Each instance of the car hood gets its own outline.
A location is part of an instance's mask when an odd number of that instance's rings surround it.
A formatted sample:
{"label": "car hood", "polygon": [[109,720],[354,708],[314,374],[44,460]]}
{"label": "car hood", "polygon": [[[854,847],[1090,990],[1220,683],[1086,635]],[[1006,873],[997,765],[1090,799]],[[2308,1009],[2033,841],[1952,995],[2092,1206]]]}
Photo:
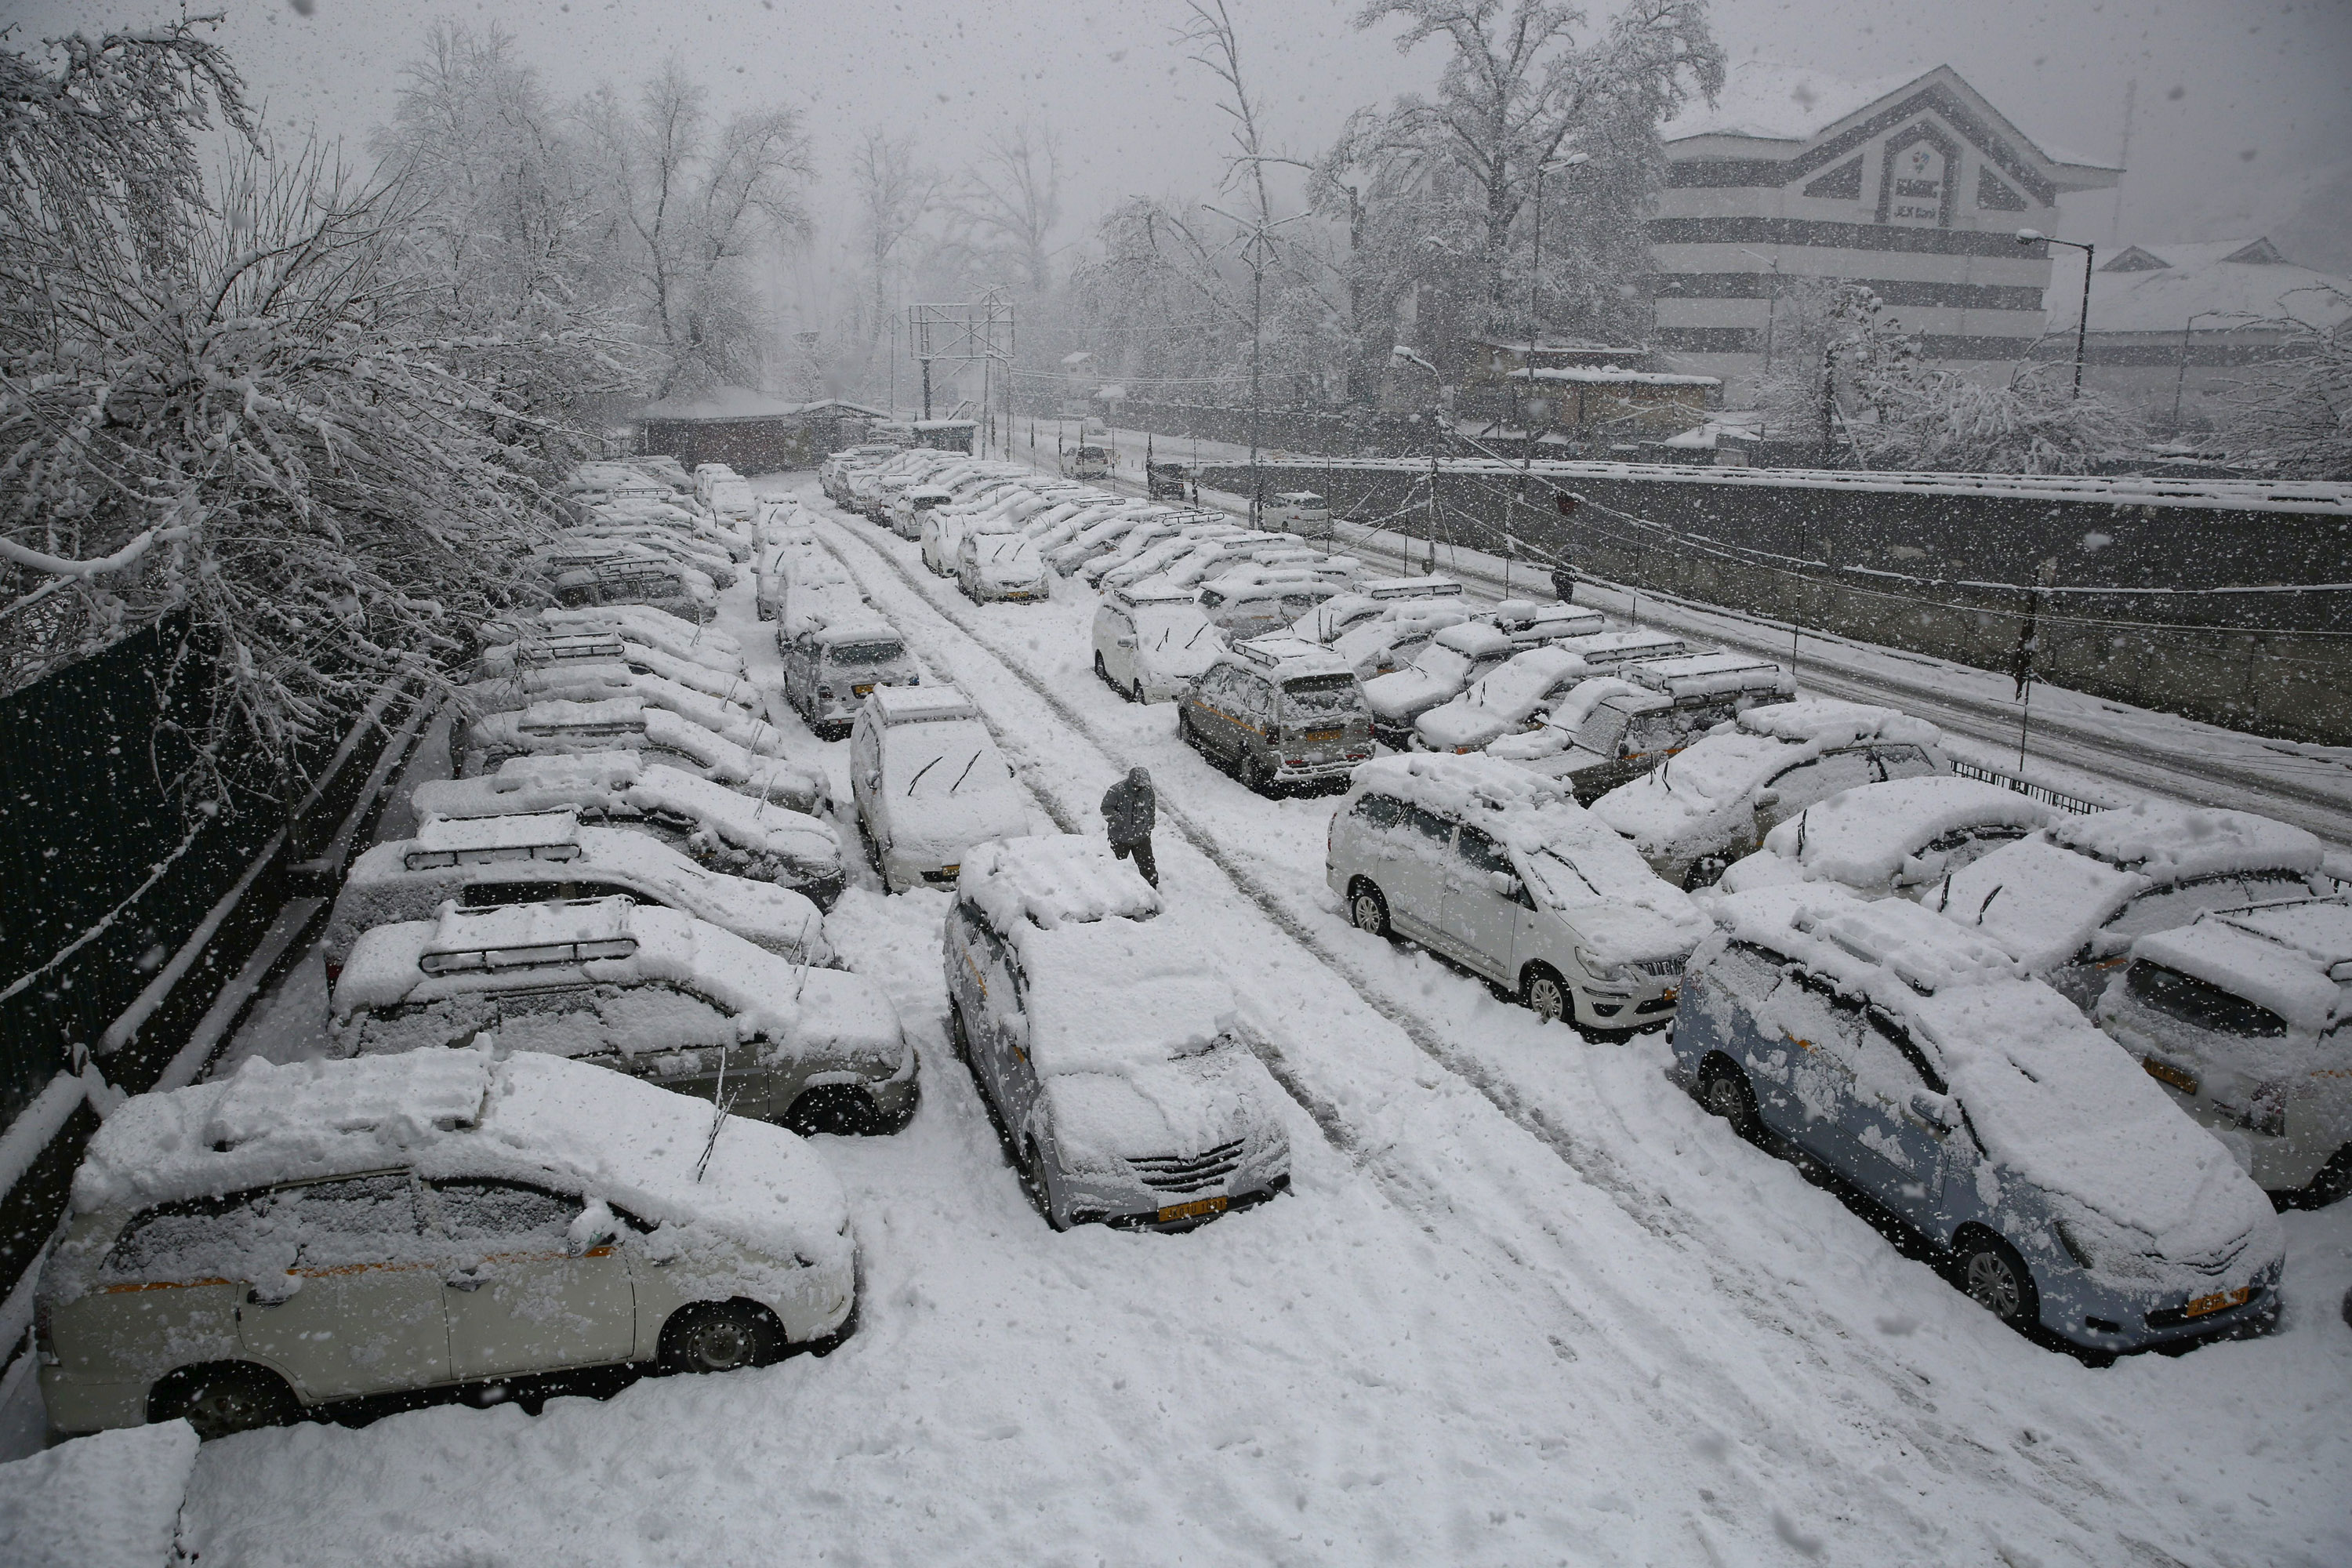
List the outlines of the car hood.
{"label": "car hood", "polygon": [[1240,1047],[1230,1044],[1200,1056],[1169,1061],[1132,1064],[1117,1073],[1089,1072],[1054,1075],[1045,1081],[1043,1098],[1063,1160],[1075,1170],[1116,1168],[1128,1160],[1170,1154],[1192,1155],[1239,1140],[1257,1150],[1284,1137],[1265,1094],[1264,1068]]}

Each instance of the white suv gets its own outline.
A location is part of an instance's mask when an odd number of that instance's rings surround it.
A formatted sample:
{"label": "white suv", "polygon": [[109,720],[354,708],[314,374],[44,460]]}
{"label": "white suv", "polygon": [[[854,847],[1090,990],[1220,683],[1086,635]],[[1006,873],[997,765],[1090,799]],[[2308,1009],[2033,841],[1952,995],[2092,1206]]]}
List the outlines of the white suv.
{"label": "white suv", "polygon": [[844,1191],[823,1161],[797,1139],[619,1077],[545,1056],[467,1048],[346,1062],[247,1063],[233,1078],[128,1100],[100,1127],[74,1179],[74,1214],[40,1277],[36,1316],[40,1380],[51,1426],[69,1434],[185,1417],[206,1438],[271,1423],[340,1399],[611,1364],[656,1361],[674,1370],[717,1371],[767,1363],[795,1348],[825,1348],[851,1328],[857,1268]]}
{"label": "white suv", "polygon": [[1234,1034],[1233,996],[1202,952],[1161,915],[1159,895],[1100,841],[1058,835],[991,842],[967,853],[945,934],[943,953],[953,1034],[1050,1224],[1058,1230],[1090,1222],[1148,1228],[1187,1228],[1287,1189],[1290,1153],[1267,1072]]}
{"label": "white suv", "polygon": [[917,1058],[885,994],[866,977],[792,963],[684,912],[606,898],[474,910],[446,906],[436,919],[377,926],[355,941],[332,994],[331,1039],[344,1057],[440,1048],[495,1031],[506,1046],[576,1058],[741,1109],[801,1132],[884,1133],[902,1129],[917,1109]]}
{"label": "white suv", "polygon": [[1541,1016],[1612,1032],[1657,1026],[1674,1012],[1686,955],[1712,928],[1687,894],[1660,879],[1632,847],[1575,804],[1560,787],[1513,764],[1484,756],[1418,753],[1377,759],[1357,769],[1349,797],[1332,821],[1327,847],[1327,880],[1358,927],[1377,936],[1406,936],[1509,989]]}
{"label": "white suv", "polygon": [[851,732],[850,764],[855,812],[869,857],[889,891],[954,882],[965,852],[976,843],[1030,832],[1030,811],[1026,797],[969,697],[951,687],[877,687],[858,710]]}

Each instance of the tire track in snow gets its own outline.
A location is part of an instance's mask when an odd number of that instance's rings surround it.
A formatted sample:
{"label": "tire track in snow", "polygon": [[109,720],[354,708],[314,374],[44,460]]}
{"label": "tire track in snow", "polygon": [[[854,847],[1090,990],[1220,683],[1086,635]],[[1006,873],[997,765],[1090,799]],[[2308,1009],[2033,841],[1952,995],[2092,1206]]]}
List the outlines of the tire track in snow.
{"label": "tire track in snow", "polygon": [[[2084,1514],[2083,1504],[2125,1507],[2132,1503],[2095,1475],[2055,1471],[2032,1450],[1998,1450],[1948,1422],[1922,1387],[1923,1376],[1778,1283],[1726,1271],[1728,1248],[1703,1235],[1664,1194],[1643,1193],[1605,1150],[1576,1137],[1505,1077],[1463,1051],[1298,917],[1261,877],[1181,810],[1160,805],[1187,843],[1225,876],[1255,910],[1348,986],[1368,1008],[1400,1029],[1425,1057],[1459,1079],[1640,1227],[1700,1264],[1723,1297],[1755,1325],[1794,1342],[1830,1377],[1837,1372],[1817,1348],[1822,1339],[1835,1342],[1889,1394],[1895,1407],[1847,1415],[1849,1429],[1882,1437],[1887,1426],[1899,1426],[1908,1445],[1936,1470],[1972,1475],[1979,1485],[2030,1496],[2089,1540],[2062,1541],[2094,1563],[2119,1543],[2111,1528]],[[884,564],[919,602],[1021,684],[1118,772],[1131,765],[1121,746],[1028,668],[935,584],[926,584],[906,563],[830,517],[815,514],[845,567],[866,583],[853,553]],[[1315,1094],[1269,1039],[1258,1050],[1272,1074],[1332,1142],[1385,1182],[1464,1213],[1422,1178],[1366,1152],[1366,1142],[1327,1100]],[[1594,1328],[1588,1308],[1605,1275],[1597,1266],[1559,1279],[1506,1237],[1484,1236],[1520,1270],[1539,1275],[1570,1317],[1589,1331]],[[1702,1363],[1689,1347],[1638,1304],[1612,1290],[1621,1340],[1637,1340],[1680,1373]],[[1742,1408],[1720,1410],[1759,1435],[1773,1432],[1775,1412],[1759,1405],[1726,1369],[1712,1368],[1717,1394]],[[1032,776],[1025,781],[1064,830],[1077,831],[1076,816],[1056,800],[1055,786]],[[1577,1258],[1577,1247],[1553,1225],[1537,1222],[1554,1244]],[[2011,1459],[2028,1461],[2022,1474]]]}

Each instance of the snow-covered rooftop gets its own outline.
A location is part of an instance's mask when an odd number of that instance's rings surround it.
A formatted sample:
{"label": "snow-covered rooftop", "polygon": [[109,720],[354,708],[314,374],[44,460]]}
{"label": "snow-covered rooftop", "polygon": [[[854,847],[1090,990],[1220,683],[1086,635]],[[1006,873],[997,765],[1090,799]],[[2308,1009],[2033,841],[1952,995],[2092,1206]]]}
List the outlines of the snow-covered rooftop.
{"label": "snow-covered rooftop", "polygon": [[[2132,247],[2092,274],[2090,331],[2179,334],[2192,329],[2199,338],[2210,338],[2259,322],[2290,317],[2314,326],[2332,327],[2352,316],[2352,279],[2291,263],[2264,238],[2240,238],[2213,242],[2150,242]],[[2081,310],[2082,279],[2080,267],[2055,267],[2044,296],[2050,321],[2071,331]]]}
{"label": "snow-covered rooftop", "polygon": [[2144,802],[2126,807],[2068,817],[2053,825],[2051,837],[2059,844],[2165,884],[2242,871],[2283,871],[2305,875],[2319,869],[2325,848],[2319,838],[2304,829],[2247,812]]}
{"label": "snow-covered rooftop", "polygon": [[1163,908],[1159,894],[1128,861],[1112,856],[1107,842],[1074,835],[1054,834],[1013,837],[976,845],[961,861],[958,895],[981,909],[999,931],[1014,932],[1026,924],[1049,931],[1068,923],[1116,919],[1147,920]]}
{"label": "snow-covered rooftop", "polygon": [[1727,135],[1796,142],[1808,140],[1849,116],[1920,79],[1922,73],[1915,70],[1860,79],[1839,77],[1815,68],[1750,58],[1733,64],[1713,104],[1696,99],[1660,128],[1661,140],[1668,143],[1697,136]]}

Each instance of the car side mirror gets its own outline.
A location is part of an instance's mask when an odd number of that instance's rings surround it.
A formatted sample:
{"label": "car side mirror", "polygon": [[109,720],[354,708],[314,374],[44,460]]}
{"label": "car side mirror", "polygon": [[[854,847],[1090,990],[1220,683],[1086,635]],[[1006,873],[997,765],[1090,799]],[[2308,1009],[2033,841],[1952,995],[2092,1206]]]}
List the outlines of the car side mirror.
{"label": "car side mirror", "polygon": [[596,1247],[616,1240],[620,1232],[619,1221],[608,1205],[601,1199],[589,1202],[567,1229],[567,1249],[571,1256],[579,1257]]}
{"label": "car side mirror", "polygon": [[1754,806],[1759,810],[1769,810],[1780,804],[1782,797],[1781,792],[1769,787],[1758,790],[1753,797]]}
{"label": "car side mirror", "polygon": [[1507,899],[1515,899],[1520,891],[1522,885],[1519,879],[1507,872],[1494,871],[1489,873],[1489,881],[1495,891]]}
{"label": "car side mirror", "polygon": [[1923,1089],[1914,1090],[1910,1098],[1910,1108],[1927,1125],[1948,1132],[1958,1125],[1958,1109],[1948,1096],[1937,1094]]}

